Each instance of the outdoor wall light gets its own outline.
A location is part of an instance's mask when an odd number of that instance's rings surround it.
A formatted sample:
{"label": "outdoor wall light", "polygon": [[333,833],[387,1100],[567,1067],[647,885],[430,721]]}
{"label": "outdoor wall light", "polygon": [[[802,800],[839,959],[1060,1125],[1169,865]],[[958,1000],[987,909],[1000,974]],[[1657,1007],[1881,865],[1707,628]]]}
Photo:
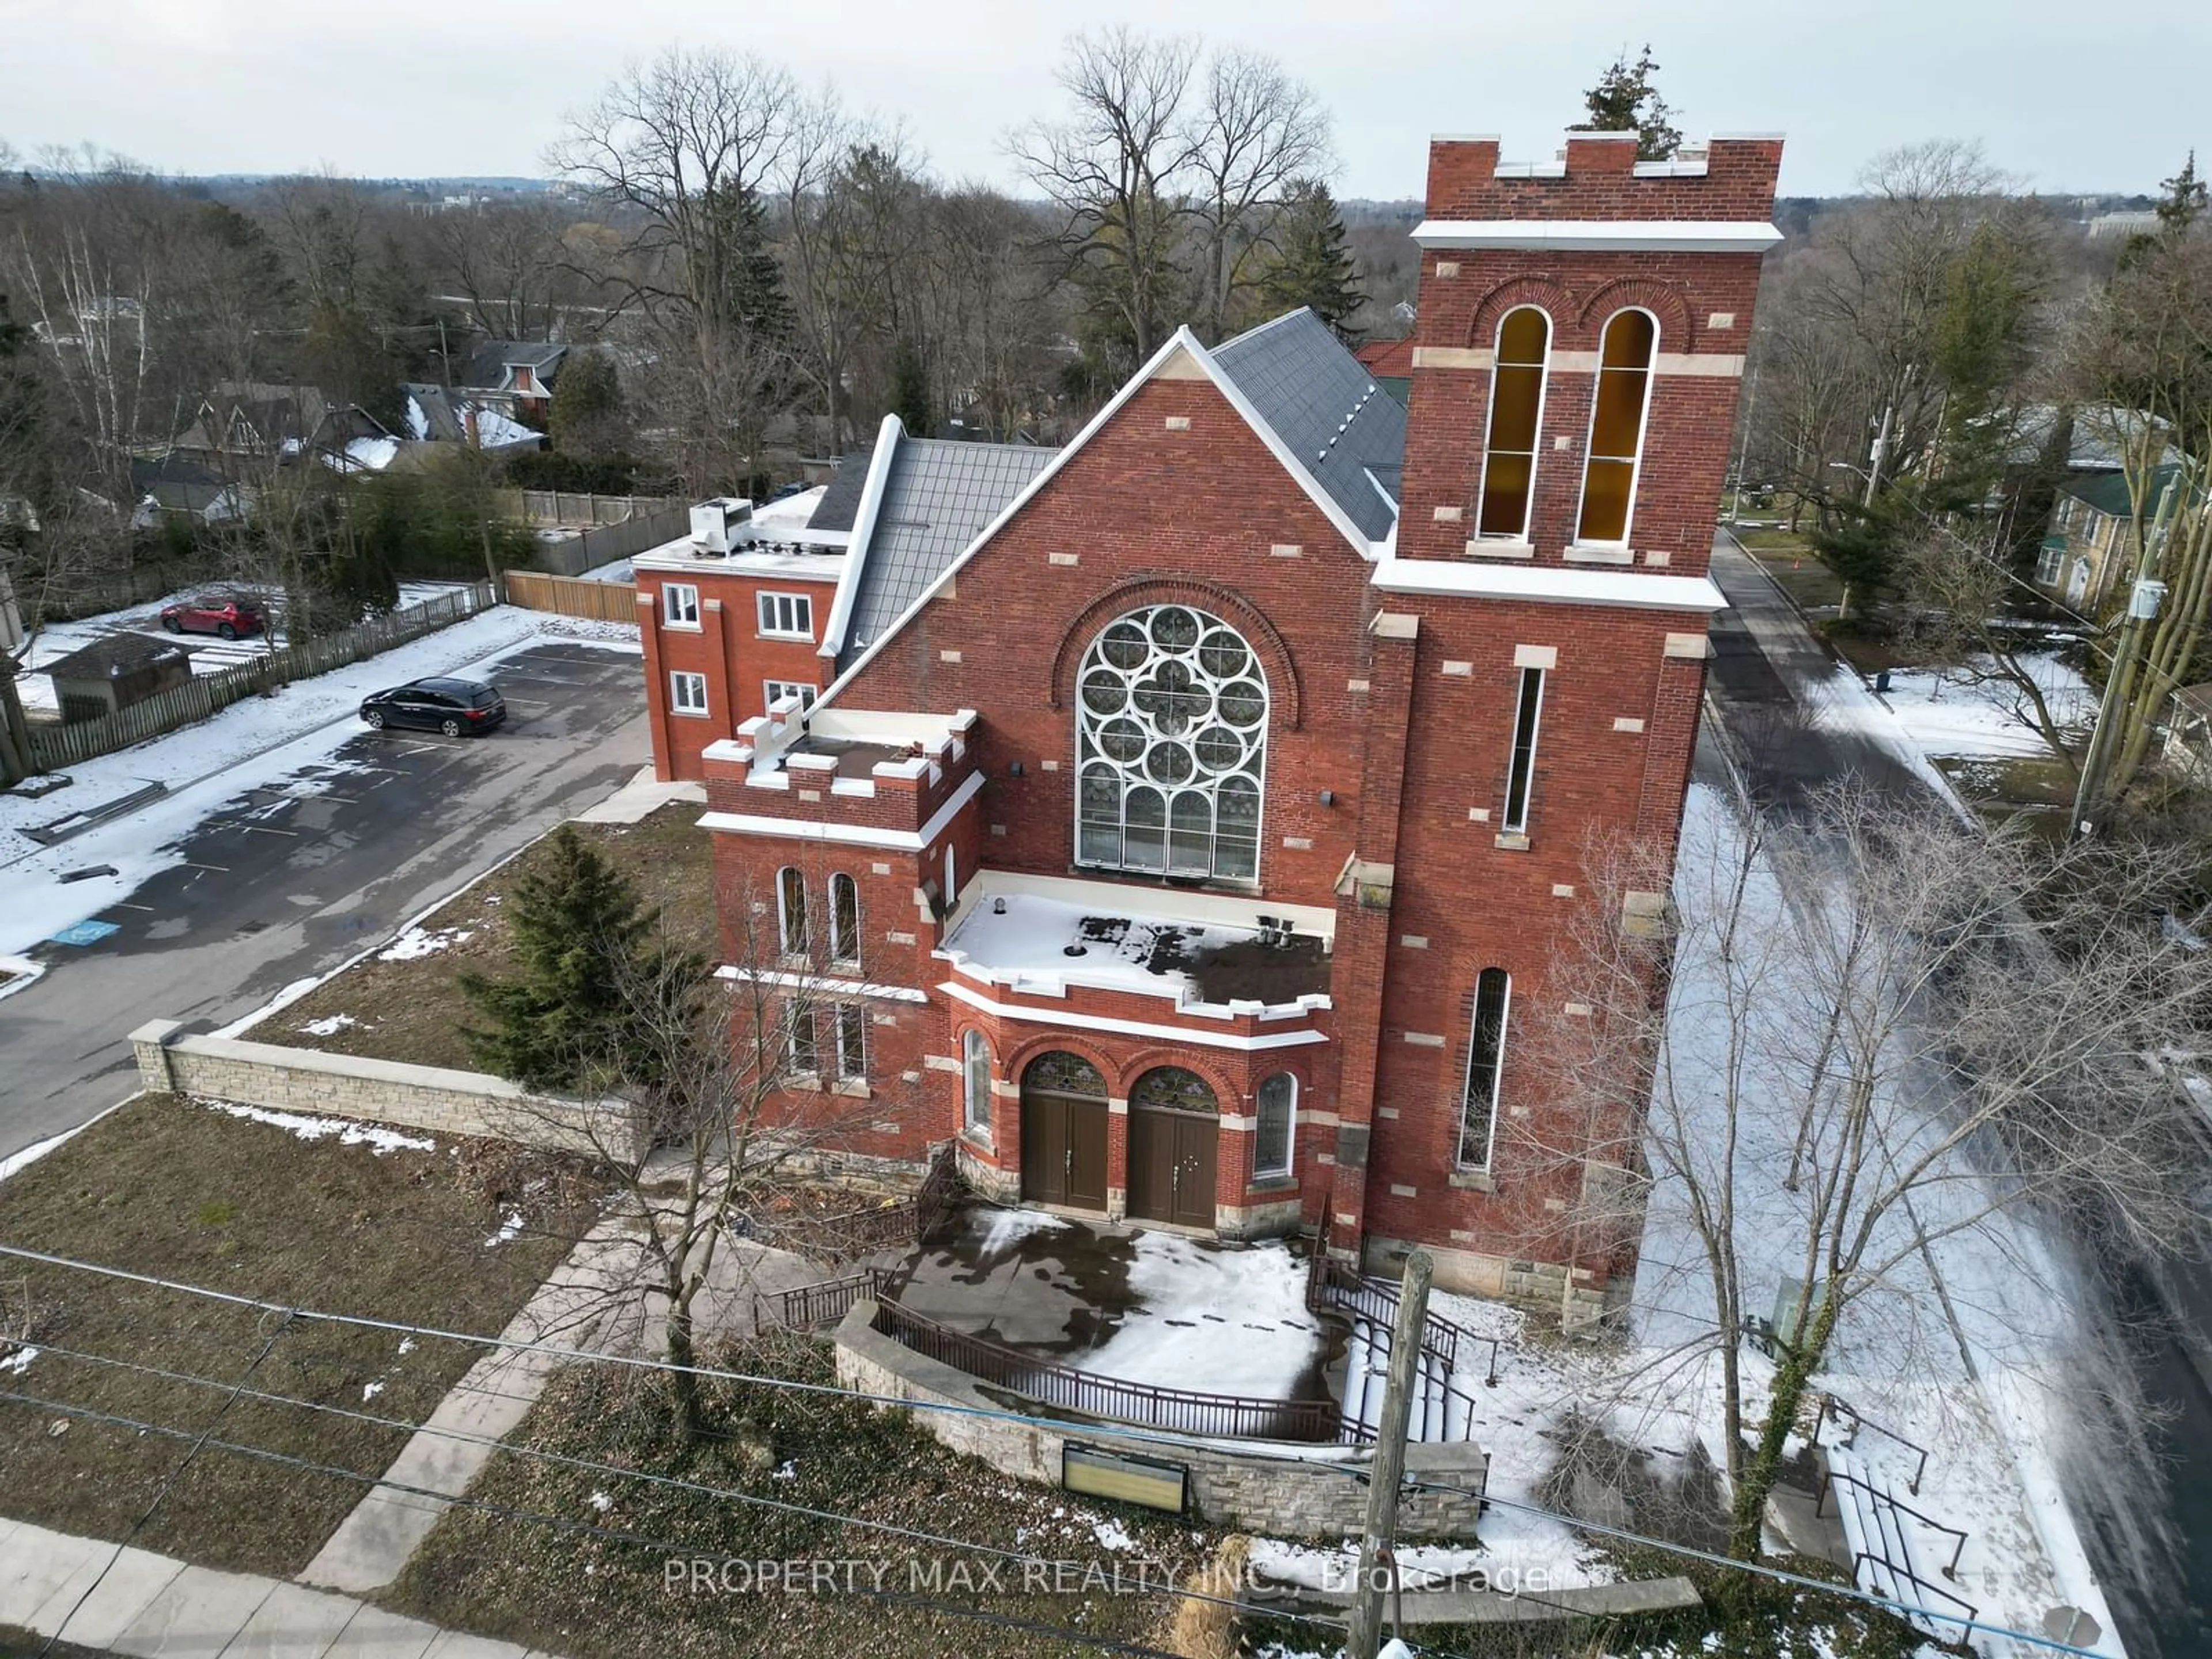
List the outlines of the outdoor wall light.
{"label": "outdoor wall light", "polygon": [[1335,801],[1334,791],[1324,788],[1318,793],[1318,803],[1324,807],[1332,807]]}
{"label": "outdoor wall light", "polygon": [[1018,759],[1010,762],[1007,769],[1009,775],[1017,778],[1024,776],[1025,773],[1024,763]]}

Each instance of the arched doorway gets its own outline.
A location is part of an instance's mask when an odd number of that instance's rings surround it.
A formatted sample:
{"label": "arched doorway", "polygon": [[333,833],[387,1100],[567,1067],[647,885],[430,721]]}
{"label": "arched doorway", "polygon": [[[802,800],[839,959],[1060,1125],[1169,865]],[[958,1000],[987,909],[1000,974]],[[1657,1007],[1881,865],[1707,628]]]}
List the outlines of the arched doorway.
{"label": "arched doorway", "polygon": [[1052,1051],[1038,1055],[1024,1067],[1020,1085],[1020,1118],[1022,1193],[1024,1200],[1104,1212],[1106,1206],[1108,1176],[1108,1092],[1103,1073],[1082,1057],[1065,1051]]}
{"label": "arched doorway", "polygon": [[1219,1107],[1211,1086],[1195,1073],[1178,1066],[1162,1066],[1144,1073],[1131,1089],[1128,1140],[1128,1217],[1211,1230],[1215,1224],[1215,1196]]}

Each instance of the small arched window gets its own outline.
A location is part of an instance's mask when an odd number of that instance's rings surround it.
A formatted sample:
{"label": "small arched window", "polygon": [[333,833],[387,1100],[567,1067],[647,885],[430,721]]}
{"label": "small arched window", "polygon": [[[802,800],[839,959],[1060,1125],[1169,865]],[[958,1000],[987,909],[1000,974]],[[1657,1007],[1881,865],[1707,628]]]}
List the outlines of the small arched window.
{"label": "small arched window", "polygon": [[1488,1170],[1492,1160],[1498,1091],[1510,1003],[1510,975],[1503,968],[1484,968],[1478,978],[1462,1094],[1462,1119],[1457,1161],[1462,1169]]}
{"label": "small arched window", "polygon": [[830,882],[830,956],[836,962],[857,965],[860,956],[860,920],[857,884],[853,877],[842,872],[833,873]]}
{"label": "small arched window", "polygon": [[1500,321],[1497,337],[1477,529],[1478,538],[1521,541],[1528,538],[1551,334],[1549,316],[1535,307],[1525,306],[1510,310]]}
{"label": "small arched window", "polygon": [[1287,1176],[1291,1170],[1296,1101],[1297,1085],[1296,1077],[1286,1072],[1268,1076],[1261,1085],[1256,1101],[1254,1171],[1256,1179]]}
{"label": "small arched window", "polygon": [[786,866],[779,871],[776,882],[780,948],[785,955],[804,955],[808,948],[807,896],[803,873],[795,866]]}
{"label": "small arched window", "polygon": [[1649,312],[1632,308],[1613,314],[1602,335],[1577,541],[1588,544],[1619,544],[1627,541],[1645,428],[1657,334],[1657,321]]}
{"label": "small arched window", "polygon": [[980,1031],[971,1027],[963,1033],[962,1057],[964,1127],[970,1132],[988,1138],[991,1129],[991,1101],[992,1063],[988,1044]]}

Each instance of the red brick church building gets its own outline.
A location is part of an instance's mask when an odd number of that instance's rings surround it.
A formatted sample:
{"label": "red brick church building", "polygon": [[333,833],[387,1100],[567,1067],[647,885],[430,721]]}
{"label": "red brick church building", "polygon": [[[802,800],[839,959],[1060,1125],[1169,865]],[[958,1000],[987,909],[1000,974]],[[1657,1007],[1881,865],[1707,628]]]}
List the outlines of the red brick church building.
{"label": "red brick church building", "polygon": [[[695,536],[635,561],[657,763],[663,775],[704,779],[732,988],[779,1025],[796,1074],[784,1103],[794,1121],[837,1113],[850,1157],[918,1163],[948,1140],[985,1192],[1073,1212],[1247,1237],[1306,1228],[1379,1264],[1410,1242],[1433,1251],[1443,1281],[1592,1309],[1623,1291],[1633,1244],[1578,1243],[1559,1224],[1589,1174],[1571,1162],[1517,1158],[1516,1128],[1565,1108],[1524,1041],[1558,938],[1582,904],[1592,837],[1631,835],[1671,850],[1686,791],[1717,591],[1705,573],[1781,150],[1778,138],[1724,138],[1665,162],[1637,162],[1632,135],[1572,134],[1559,161],[1504,167],[1490,138],[1432,144],[1409,397],[1402,408],[1309,313],[1291,313],[1212,348],[1179,331],[1063,449],[916,440],[889,419],[871,453],[845,466],[805,526],[757,532],[735,502],[702,508]],[[1632,895],[1625,927],[1662,902]]]}

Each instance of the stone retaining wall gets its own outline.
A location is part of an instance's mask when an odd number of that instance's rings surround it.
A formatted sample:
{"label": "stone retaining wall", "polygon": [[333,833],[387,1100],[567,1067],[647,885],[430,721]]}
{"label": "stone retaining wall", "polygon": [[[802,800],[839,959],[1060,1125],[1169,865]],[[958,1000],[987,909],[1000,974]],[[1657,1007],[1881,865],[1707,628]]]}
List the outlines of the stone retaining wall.
{"label": "stone retaining wall", "polygon": [[[1350,1470],[1364,1472],[1369,1454],[1350,1446],[1255,1444],[1248,1454],[1219,1441],[1169,1448],[1112,1437],[1072,1422],[1063,1430],[961,1413],[923,1411],[915,1419],[949,1449],[978,1457],[1007,1474],[1054,1486],[1060,1486],[1062,1448],[1070,1441],[1187,1466],[1194,1509],[1207,1522],[1285,1538],[1337,1540],[1357,1534],[1363,1520],[1367,1486]],[[836,1333],[836,1370],[841,1382],[860,1393],[992,1410],[1005,1410],[1005,1399],[985,1393],[973,1376],[914,1352],[872,1328],[874,1302],[857,1303]],[[1407,1449],[1407,1475],[1466,1488],[1466,1492],[1408,1491],[1399,1507],[1400,1534],[1407,1539],[1474,1540],[1486,1472],[1486,1455],[1476,1445],[1417,1443]]]}
{"label": "stone retaining wall", "polygon": [[628,1107],[532,1095],[508,1080],[482,1074],[224,1038],[185,1035],[179,1022],[155,1019],[130,1035],[145,1088],[286,1111],[325,1114],[421,1129],[449,1136],[491,1137],[555,1151],[634,1159],[645,1152]]}

